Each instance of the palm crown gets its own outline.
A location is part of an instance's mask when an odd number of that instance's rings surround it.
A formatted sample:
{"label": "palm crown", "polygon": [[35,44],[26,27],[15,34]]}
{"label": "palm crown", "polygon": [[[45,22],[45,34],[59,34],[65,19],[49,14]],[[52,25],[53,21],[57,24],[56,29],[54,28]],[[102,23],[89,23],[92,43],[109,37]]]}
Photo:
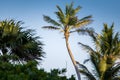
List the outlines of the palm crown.
{"label": "palm crown", "polygon": [[[87,50],[90,55],[90,59],[93,64],[96,71],[97,74],[98,72],[98,75],[94,74],[98,77],[99,77],[100,80],[116,80],[118,76],[117,75],[117,71],[118,73],[120,69],[120,65],[119,63],[115,64],[115,62],[120,56],[120,44],[119,33],[114,34],[113,29],[114,25],[113,23],[109,29],[107,24],[104,24],[104,29],[103,29],[101,34],[95,34],[97,33],[87,31],[92,38],[95,45],[95,49],[93,49],[89,46],[81,43],[79,42],[80,45],[86,50]],[[87,77],[87,75],[89,76],[93,76],[90,73],[85,66],[80,64],[80,66],[84,67],[85,70],[83,70],[83,67],[80,71],[80,72],[85,74]],[[92,80],[96,80],[94,79],[96,78],[92,79],[93,77],[90,79]]]}
{"label": "palm crown", "polygon": [[56,30],[60,30],[64,32],[65,33],[69,33],[72,29],[77,28],[79,28],[92,22],[91,17],[93,16],[89,15],[91,16],[87,16],[81,19],[78,19],[78,17],[76,15],[81,8],[79,5],[78,7],[74,9],[73,7],[73,3],[70,4],[72,5],[66,5],[66,8],[64,13],[61,8],[57,5],[57,7],[58,11],[56,12],[55,13],[57,17],[58,21],[58,22],[52,19],[48,16],[45,16],[44,14],[44,20],[48,22],[48,23],[52,23],[53,26],[44,26],[43,28],[53,29]]}
{"label": "palm crown", "polygon": [[0,49],[2,54],[5,55],[14,55],[18,57],[14,60],[21,61],[25,61],[39,59],[39,60],[42,59],[44,53],[42,49],[42,45],[43,45],[39,40],[38,42],[39,37],[35,37],[33,33],[33,30],[29,29],[25,30],[23,30],[23,27],[21,27],[22,22],[20,21],[16,22],[13,20],[3,20],[5,21],[0,21]]}

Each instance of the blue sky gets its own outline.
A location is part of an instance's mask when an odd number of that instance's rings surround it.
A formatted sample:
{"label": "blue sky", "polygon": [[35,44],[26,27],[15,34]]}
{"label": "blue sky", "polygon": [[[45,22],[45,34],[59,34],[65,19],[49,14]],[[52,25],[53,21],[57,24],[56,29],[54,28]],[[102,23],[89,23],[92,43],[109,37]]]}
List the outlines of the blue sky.
{"label": "blue sky", "polygon": [[[68,71],[66,75],[76,74],[75,73],[75,72],[68,54],[65,46],[65,42],[62,34],[58,32],[49,31],[41,29],[42,26],[48,25],[50,25],[43,20],[43,15],[47,15],[53,17],[51,18],[56,19],[56,17],[53,13],[57,10],[56,5],[59,5],[63,10],[65,6],[65,5],[70,3],[73,1],[75,7],[79,5],[83,8],[79,11],[78,17],[80,18],[84,17],[88,15],[92,15],[93,17],[94,22],[86,27],[93,27],[99,34],[103,27],[103,23],[108,23],[108,25],[111,25],[114,21],[115,27],[115,31],[120,32],[120,26],[119,28],[120,22],[120,0],[0,0],[0,20],[9,19],[14,19],[18,21],[22,21],[26,23],[22,26],[26,26],[27,28],[31,28],[36,30],[37,35],[42,37],[41,41],[45,44],[44,49],[44,50],[46,53],[46,57],[42,63],[41,68],[43,67],[48,71],[53,68],[63,68],[67,67]],[[78,36],[78,34],[72,34],[70,38],[70,43],[72,51],[74,54],[76,60],[82,63],[84,60],[88,58],[87,54],[83,51],[77,43],[78,42],[82,42],[86,44],[88,44],[92,46],[92,43],[89,37],[83,36]]]}

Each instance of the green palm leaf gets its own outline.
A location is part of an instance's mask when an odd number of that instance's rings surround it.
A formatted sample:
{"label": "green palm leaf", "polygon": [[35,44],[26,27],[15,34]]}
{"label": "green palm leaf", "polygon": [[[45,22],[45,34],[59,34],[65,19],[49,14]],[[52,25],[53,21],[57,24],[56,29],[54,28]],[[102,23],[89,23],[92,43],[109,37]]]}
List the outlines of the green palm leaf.
{"label": "green palm leaf", "polygon": [[42,28],[46,29],[50,30],[48,29],[53,30],[59,30],[61,29],[53,26],[43,26]]}
{"label": "green palm leaf", "polygon": [[91,21],[92,15],[90,15],[85,17],[84,17],[78,21],[86,20],[89,20],[90,19]]}
{"label": "green palm leaf", "polygon": [[83,20],[81,21],[80,21],[75,24],[75,28],[78,28],[83,27],[91,23],[93,21],[91,20]]}
{"label": "green palm leaf", "polygon": [[104,77],[104,79],[112,78],[114,80],[118,78],[119,77],[120,77],[118,73],[120,72],[120,63],[116,63],[118,64],[113,64],[111,67],[106,70]]}
{"label": "green palm leaf", "polygon": [[44,15],[43,17],[45,21],[52,24],[56,26],[61,26],[61,24],[60,24],[54,20],[52,19],[48,16],[46,16]]}
{"label": "green palm leaf", "polygon": [[74,15],[78,13],[81,8],[81,6],[78,6],[74,11]]}
{"label": "green palm leaf", "polygon": [[64,14],[61,8],[57,5],[58,6],[56,6],[60,13],[64,16]]}
{"label": "green palm leaf", "polygon": [[86,49],[89,54],[90,52],[90,55],[95,55],[96,53],[97,52],[93,50],[90,46],[83,44],[79,42],[78,44],[81,45],[81,46],[85,51]]}
{"label": "green palm leaf", "polygon": [[76,63],[78,64],[80,73],[81,73],[87,77],[88,77],[89,80],[96,80],[94,76],[93,76],[91,72],[90,74],[90,72],[87,68],[87,67],[83,65],[78,62]]}

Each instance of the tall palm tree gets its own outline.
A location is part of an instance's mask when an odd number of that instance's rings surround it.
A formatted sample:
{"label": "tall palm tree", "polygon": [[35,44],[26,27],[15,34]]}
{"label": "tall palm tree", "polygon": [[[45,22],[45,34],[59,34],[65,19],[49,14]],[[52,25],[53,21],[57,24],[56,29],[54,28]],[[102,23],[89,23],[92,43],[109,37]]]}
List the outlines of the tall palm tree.
{"label": "tall palm tree", "polygon": [[[112,24],[110,28],[108,26],[107,24],[104,24],[104,29],[103,29],[101,34],[97,34],[96,33],[88,30],[86,30],[86,32],[84,31],[84,33],[88,33],[92,37],[92,40],[93,40],[95,47],[95,49],[93,49],[90,46],[83,44],[79,42],[80,45],[90,54],[90,59],[95,69],[96,73],[98,73],[96,76],[99,78],[99,80],[115,80],[118,79],[118,76],[115,75],[119,72],[120,73],[120,63],[115,63],[117,59],[119,59],[120,58],[120,39],[119,39],[120,38],[119,36],[119,33],[116,33],[115,35],[113,30],[114,24]],[[92,78],[90,80],[95,80],[95,79],[93,75],[91,75],[91,74],[85,66],[81,64],[78,65],[81,66],[80,72],[87,76],[90,78],[90,76],[92,76]],[[93,77],[94,79],[92,79]],[[81,33],[79,32],[79,33]],[[79,31],[79,30],[78,30]],[[120,76],[119,76],[120,77]],[[119,79],[120,79],[120,78]]]}
{"label": "tall palm tree", "polygon": [[58,19],[58,23],[57,21],[53,19],[48,16],[43,15],[45,16],[43,16],[45,21],[52,24],[54,26],[46,26],[42,27],[45,28],[53,30],[58,30],[63,32],[64,34],[65,39],[66,43],[66,45],[68,52],[73,64],[77,74],[78,78],[78,80],[80,80],[80,75],[78,69],[76,65],[76,62],[70,48],[70,46],[68,42],[68,41],[70,34],[71,33],[73,32],[71,31],[82,27],[90,23],[91,23],[92,20],[91,19],[92,16],[90,15],[91,16],[87,16],[81,19],[78,19],[78,17],[76,15],[81,8],[79,5],[77,8],[73,8],[73,3],[69,4],[71,5],[66,5],[65,12],[63,12],[61,8],[57,5],[56,8],[57,6],[58,11],[56,12],[55,13]]}
{"label": "tall palm tree", "polygon": [[[29,29],[25,30],[24,31],[22,26],[21,28],[22,22],[20,21],[17,22],[13,20],[2,20],[4,21],[0,21],[0,45],[1,55],[3,56],[5,55],[14,56],[18,57],[13,60],[12,58],[13,62],[14,60],[17,61],[15,60],[20,61],[25,61],[39,59],[39,60],[42,59],[44,53],[42,49],[42,45],[43,45],[39,40],[38,42],[39,37],[35,37],[33,31],[34,30]],[[7,57],[6,60],[9,61]]]}

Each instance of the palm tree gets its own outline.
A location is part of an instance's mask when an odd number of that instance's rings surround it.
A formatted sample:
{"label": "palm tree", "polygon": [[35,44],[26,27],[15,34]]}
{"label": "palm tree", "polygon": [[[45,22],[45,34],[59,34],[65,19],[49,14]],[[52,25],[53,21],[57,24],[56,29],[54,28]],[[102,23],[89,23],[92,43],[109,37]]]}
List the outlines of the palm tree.
{"label": "palm tree", "polygon": [[45,16],[43,16],[45,21],[52,24],[54,26],[46,26],[42,27],[45,28],[53,30],[58,30],[63,32],[64,34],[65,39],[66,43],[66,45],[68,52],[73,64],[77,74],[78,78],[78,80],[80,80],[80,75],[78,69],[76,65],[76,62],[72,53],[70,49],[70,45],[69,45],[68,41],[70,34],[71,33],[73,32],[71,31],[82,27],[90,23],[91,23],[92,20],[91,19],[92,16],[88,16],[81,19],[78,19],[78,17],[76,15],[81,8],[79,5],[77,8],[73,8],[73,3],[69,4],[71,5],[66,5],[66,8],[64,13],[61,8],[57,5],[56,8],[57,6],[58,11],[56,12],[55,13],[57,17],[59,22],[57,22],[57,21],[53,19],[48,16],[43,15]]}
{"label": "palm tree", "polygon": [[[120,44],[119,33],[114,34],[114,33],[113,29],[114,25],[113,23],[109,29],[107,24],[104,24],[104,29],[103,29],[101,34],[97,34],[93,31],[86,30],[86,32],[85,31],[84,29],[84,33],[87,33],[91,36],[95,46],[95,49],[93,49],[89,46],[81,43],[79,41],[79,43],[90,55],[90,59],[94,67],[96,72],[95,74],[98,74],[96,75],[99,79],[100,80],[116,80],[120,79],[119,77],[118,79],[118,76],[120,77],[120,76],[116,74],[118,74],[118,71],[120,74],[120,63],[115,63],[118,58],[119,60],[120,54]],[[80,67],[80,72],[84,74],[86,76],[90,78],[88,79],[92,80],[96,80],[95,78],[90,72],[84,65],[78,63],[81,68]],[[92,75],[92,78],[89,77],[91,77]],[[78,31],[80,31],[79,29]],[[93,78],[95,79],[92,79]]]}
{"label": "palm tree", "polygon": [[[12,56],[16,56],[16,58],[14,59],[12,58],[13,61],[25,61],[38,59],[38,60],[42,59],[44,53],[42,49],[42,45],[43,45],[39,40],[38,42],[39,37],[34,37],[34,33],[32,32],[35,31],[30,29],[24,30],[22,29],[24,28],[20,26],[23,24],[21,21],[16,22],[13,20],[2,20],[4,21],[0,21],[0,44],[1,56],[7,56],[5,55]],[[4,58],[4,61],[9,61],[9,59],[8,58]]]}

